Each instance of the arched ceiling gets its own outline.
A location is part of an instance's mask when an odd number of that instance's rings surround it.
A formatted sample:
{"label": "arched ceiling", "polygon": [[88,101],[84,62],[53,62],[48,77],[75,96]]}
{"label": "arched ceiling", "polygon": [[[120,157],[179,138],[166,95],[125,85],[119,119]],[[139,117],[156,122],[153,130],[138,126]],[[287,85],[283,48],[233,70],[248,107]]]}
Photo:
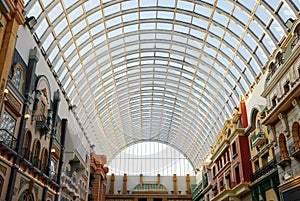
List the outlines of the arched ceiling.
{"label": "arched ceiling", "polygon": [[90,0],[25,0],[25,15],[29,17],[33,16],[38,20],[32,30],[49,64],[70,101],[77,106],[75,112],[91,144],[95,146],[96,153],[106,154],[109,160],[125,147],[140,141],[157,141],[169,144],[180,150],[196,168],[208,152],[216,135],[225,120],[231,116],[232,110],[238,103],[240,97],[250,90],[257,80],[257,76],[263,72],[263,66],[281,39],[287,34],[288,30],[285,24],[289,18],[295,19],[299,17],[300,0],[274,0],[270,1],[248,0],[231,1],[227,0],[132,0],[128,1]]}

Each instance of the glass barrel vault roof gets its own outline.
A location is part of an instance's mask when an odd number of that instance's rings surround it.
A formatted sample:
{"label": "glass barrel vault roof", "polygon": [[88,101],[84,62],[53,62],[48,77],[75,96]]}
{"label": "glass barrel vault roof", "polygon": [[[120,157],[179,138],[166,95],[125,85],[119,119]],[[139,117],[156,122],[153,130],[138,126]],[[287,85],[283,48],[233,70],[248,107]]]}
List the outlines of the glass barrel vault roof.
{"label": "glass barrel vault roof", "polygon": [[270,1],[258,0],[240,0],[236,1],[222,0],[124,0],[81,0],[77,1],[65,0],[25,0],[24,14],[28,17],[34,16],[38,22],[31,30],[36,38],[58,81],[72,103],[77,106],[76,112],[91,144],[95,145],[95,152],[106,154],[109,160],[127,146],[142,141],[154,141],[166,143],[180,150],[195,167],[199,165],[209,150],[222,124],[231,114],[232,108],[238,104],[239,97],[248,92],[255,83],[262,72],[268,57],[278,45],[279,41],[287,34],[288,30],[285,23],[289,18],[296,19],[299,15],[300,0],[274,0]]}

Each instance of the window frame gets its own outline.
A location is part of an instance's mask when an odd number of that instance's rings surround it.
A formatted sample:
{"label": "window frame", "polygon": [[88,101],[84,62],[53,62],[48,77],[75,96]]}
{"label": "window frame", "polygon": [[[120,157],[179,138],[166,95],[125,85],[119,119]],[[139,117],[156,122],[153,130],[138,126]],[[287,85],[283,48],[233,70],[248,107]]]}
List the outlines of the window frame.
{"label": "window frame", "polygon": [[[18,63],[14,65],[13,68],[13,75],[11,79],[13,85],[21,94],[23,90],[23,85],[25,81],[24,76],[24,67],[19,63]],[[20,70],[20,74],[21,72],[20,77],[19,86],[16,86],[15,82],[16,74],[16,73],[19,68]]]}

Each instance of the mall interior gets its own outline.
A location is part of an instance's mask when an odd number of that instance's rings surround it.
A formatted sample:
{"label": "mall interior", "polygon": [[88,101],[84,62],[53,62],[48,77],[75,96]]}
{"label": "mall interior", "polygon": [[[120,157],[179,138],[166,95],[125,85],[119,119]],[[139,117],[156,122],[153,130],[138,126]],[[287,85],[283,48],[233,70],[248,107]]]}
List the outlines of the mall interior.
{"label": "mall interior", "polygon": [[300,0],[66,0],[0,0],[0,201],[216,201],[299,201],[300,194]]}

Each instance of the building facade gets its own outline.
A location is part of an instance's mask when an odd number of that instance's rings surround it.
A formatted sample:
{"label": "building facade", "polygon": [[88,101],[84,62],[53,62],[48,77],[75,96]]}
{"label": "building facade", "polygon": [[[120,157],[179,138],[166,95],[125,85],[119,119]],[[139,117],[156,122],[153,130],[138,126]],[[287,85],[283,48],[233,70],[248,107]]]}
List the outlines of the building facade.
{"label": "building facade", "polygon": [[248,126],[245,102],[241,100],[239,108],[235,108],[232,118],[225,121],[219,135],[216,138],[214,146],[213,145],[210,167],[212,175],[212,197],[210,200],[214,201],[217,200],[252,200],[249,187],[251,169],[250,158],[250,154],[247,137],[244,134],[244,128]]}
{"label": "building facade", "polygon": [[300,104],[299,100],[300,94],[300,50],[299,46],[300,30],[299,20],[291,24],[290,29],[290,33],[286,39],[282,43],[278,51],[274,53],[274,59],[270,61],[268,68],[269,72],[262,95],[267,101],[266,118],[261,122],[269,127],[275,140],[275,148],[274,148],[280,183],[278,187],[281,195],[281,200],[297,200],[300,196],[300,172],[299,168],[300,148],[299,144],[300,134],[299,124],[300,118]]}
{"label": "building facade", "polygon": [[160,176],[160,173],[156,176],[144,176],[142,173],[138,176],[128,176],[125,174],[122,176],[116,176],[112,174],[109,177],[108,184],[108,188],[106,192],[106,200],[111,201],[176,201],[192,201],[191,188],[191,184],[195,184],[195,178],[188,175],[184,176],[178,176],[175,174],[172,176]]}
{"label": "building facade", "polygon": [[106,162],[107,164],[106,157],[103,155],[91,154],[90,159],[90,176],[89,189],[88,200],[101,201],[105,201],[106,197],[107,178],[107,174],[109,170],[108,167],[105,167]]}
{"label": "building facade", "polygon": [[29,59],[28,63],[23,60],[19,53],[15,50],[8,78],[1,110],[1,119],[0,128],[2,157],[0,162],[1,166],[1,173],[2,181],[1,198],[8,200],[22,200],[26,199],[33,200],[40,198],[44,200],[58,200],[58,196],[61,172],[62,158],[64,150],[65,128],[67,121],[58,115],[58,110],[60,103],[60,95],[58,91],[51,93],[52,89],[46,76],[34,74],[39,58],[39,54],[37,49],[31,49],[29,53]]}
{"label": "building facade", "polygon": [[211,171],[208,165],[208,162],[207,162],[203,164],[196,170],[197,172],[197,180],[195,185],[194,183],[191,187],[192,191],[192,199],[195,201],[206,201],[210,200],[211,197],[212,199],[212,189],[211,191],[212,186],[211,184],[212,182]]}
{"label": "building facade", "polygon": [[280,200],[278,187],[279,183],[279,179],[275,154],[275,139],[269,129],[264,125],[261,124],[265,116],[264,113],[265,106],[257,106],[252,108],[251,117],[249,120],[249,126],[246,130],[244,134],[248,136],[250,150],[252,169],[253,173],[250,175],[250,179],[251,183],[250,187],[252,194],[252,196],[255,201],[264,200]]}
{"label": "building facade", "polygon": [[[32,23],[37,23],[34,18],[23,18],[24,2],[20,0],[0,0],[0,138],[0,200],[36,200],[49,201],[60,200],[64,201],[103,200],[161,201],[186,200],[206,201],[213,200],[295,200],[300,197],[300,69],[300,23],[299,19],[287,21],[289,34],[277,44],[277,49],[271,55],[266,67],[268,73],[262,95],[267,101],[266,105],[252,107],[251,118],[248,125],[245,103],[242,101],[229,120],[225,121],[222,129],[217,137],[212,151],[211,162],[202,166],[200,173],[201,178],[199,183],[191,191],[190,187],[193,182],[189,176],[179,180],[175,174],[169,182],[164,183],[159,175],[154,181],[145,181],[141,175],[139,182],[129,189],[132,179],[124,175],[122,179],[122,186],[114,186],[116,179],[112,174],[109,182],[106,175],[108,170],[105,166],[106,158],[95,154],[91,154],[93,148],[86,137],[87,136],[74,111],[75,107],[62,87],[62,81],[67,82],[64,78],[59,80],[45,50],[40,46],[41,40],[46,40],[46,34],[40,41],[32,32]],[[110,185],[109,192],[105,196],[106,187]]]}
{"label": "building facade", "polygon": [[0,75],[1,79],[0,100],[1,104],[0,113],[0,149],[1,153],[0,162],[0,200],[40,200],[44,201],[57,200],[88,200],[90,161],[89,157],[90,151],[89,143],[82,137],[84,133],[73,112],[69,101],[65,94],[57,83],[44,57],[33,37],[23,36],[30,33],[28,27],[33,19],[24,19],[22,12],[24,1],[4,1],[0,1]]}

